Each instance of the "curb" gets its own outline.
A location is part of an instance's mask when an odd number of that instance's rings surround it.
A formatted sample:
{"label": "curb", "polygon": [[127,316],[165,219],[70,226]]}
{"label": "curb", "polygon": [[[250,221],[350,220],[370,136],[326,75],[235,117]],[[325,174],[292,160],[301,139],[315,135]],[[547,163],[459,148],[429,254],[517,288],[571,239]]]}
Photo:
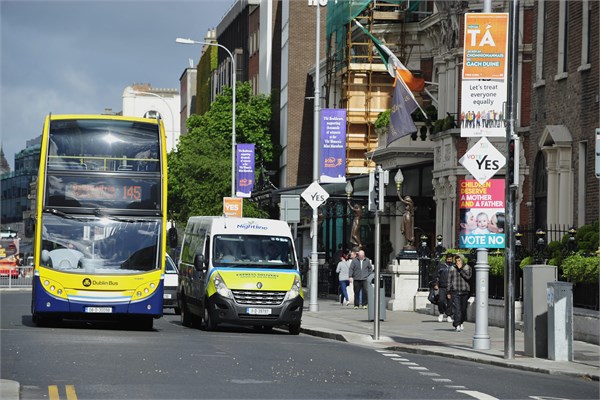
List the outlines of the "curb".
{"label": "curb", "polygon": [[19,382],[5,379],[0,379],[0,399],[7,400],[18,400],[19,398],[20,386]]}
{"label": "curb", "polygon": [[[382,348],[392,351],[401,351],[414,354],[425,355],[432,355],[485,364],[506,368],[511,368],[525,371],[548,374],[549,375],[559,375],[585,379],[592,381],[600,381],[600,374],[591,374],[557,370],[520,364],[519,362],[503,361],[474,357],[467,354],[455,354],[444,351],[438,351],[410,346],[396,345],[389,346],[382,346]],[[370,335],[360,334],[352,334],[355,338],[346,337],[349,335],[310,328],[301,328],[301,332],[308,335],[350,343],[366,345],[377,345]]]}

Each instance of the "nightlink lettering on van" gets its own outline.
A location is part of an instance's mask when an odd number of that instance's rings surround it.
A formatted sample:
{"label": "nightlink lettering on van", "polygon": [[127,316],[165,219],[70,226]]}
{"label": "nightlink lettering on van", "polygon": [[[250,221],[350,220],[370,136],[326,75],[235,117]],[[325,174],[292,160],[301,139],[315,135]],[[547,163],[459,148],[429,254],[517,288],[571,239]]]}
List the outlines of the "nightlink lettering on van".
{"label": "nightlink lettering on van", "polygon": [[265,226],[257,225],[255,222],[251,221],[252,222],[245,223],[241,223],[237,225],[237,228],[244,229],[250,229],[265,230],[269,229]]}

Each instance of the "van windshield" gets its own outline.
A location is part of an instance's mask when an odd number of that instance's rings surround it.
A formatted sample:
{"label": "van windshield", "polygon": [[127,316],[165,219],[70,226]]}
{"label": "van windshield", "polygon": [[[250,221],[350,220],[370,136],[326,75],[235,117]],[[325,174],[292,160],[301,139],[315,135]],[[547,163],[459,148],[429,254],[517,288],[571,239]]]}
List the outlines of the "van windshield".
{"label": "van windshield", "polygon": [[282,237],[251,235],[216,235],[213,239],[212,259],[213,265],[221,267],[228,267],[251,266],[271,268],[296,268],[296,262],[292,242],[290,238]]}

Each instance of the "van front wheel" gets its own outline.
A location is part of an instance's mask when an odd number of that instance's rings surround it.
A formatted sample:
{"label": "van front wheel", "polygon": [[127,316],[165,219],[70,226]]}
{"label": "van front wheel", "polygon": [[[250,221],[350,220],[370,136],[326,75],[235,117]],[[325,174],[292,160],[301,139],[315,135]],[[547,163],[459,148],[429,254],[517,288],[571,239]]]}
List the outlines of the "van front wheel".
{"label": "van front wheel", "polygon": [[182,325],[188,327],[192,327],[193,323],[192,315],[190,313],[184,296],[182,295],[181,301],[180,316]]}
{"label": "van front wheel", "polygon": [[289,333],[292,335],[299,335],[301,329],[301,325],[299,324],[289,324]]}
{"label": "van front wheel", "polygon": [[211,317],[210,314],[209,310],[210,304],[208,300],[209,299],[205,299],[204,306],[204,327],[206,331],[212,331],[216,329],[217,325]]}

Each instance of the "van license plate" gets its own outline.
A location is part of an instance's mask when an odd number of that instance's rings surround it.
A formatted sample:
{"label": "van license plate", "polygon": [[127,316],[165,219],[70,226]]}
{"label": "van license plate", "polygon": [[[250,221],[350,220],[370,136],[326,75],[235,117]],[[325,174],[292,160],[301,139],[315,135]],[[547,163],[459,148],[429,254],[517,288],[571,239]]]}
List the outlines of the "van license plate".
{"label": "van license plate", "polygon": [[256,315],[270,315],[272,312],[272,310],[267,308],[247,308],[246,310],[247,314]]}
{"label": "van license plate", "polygon": [[110,307],[85,307],[85,312],[88,313],[112,313],[112,308]]}

